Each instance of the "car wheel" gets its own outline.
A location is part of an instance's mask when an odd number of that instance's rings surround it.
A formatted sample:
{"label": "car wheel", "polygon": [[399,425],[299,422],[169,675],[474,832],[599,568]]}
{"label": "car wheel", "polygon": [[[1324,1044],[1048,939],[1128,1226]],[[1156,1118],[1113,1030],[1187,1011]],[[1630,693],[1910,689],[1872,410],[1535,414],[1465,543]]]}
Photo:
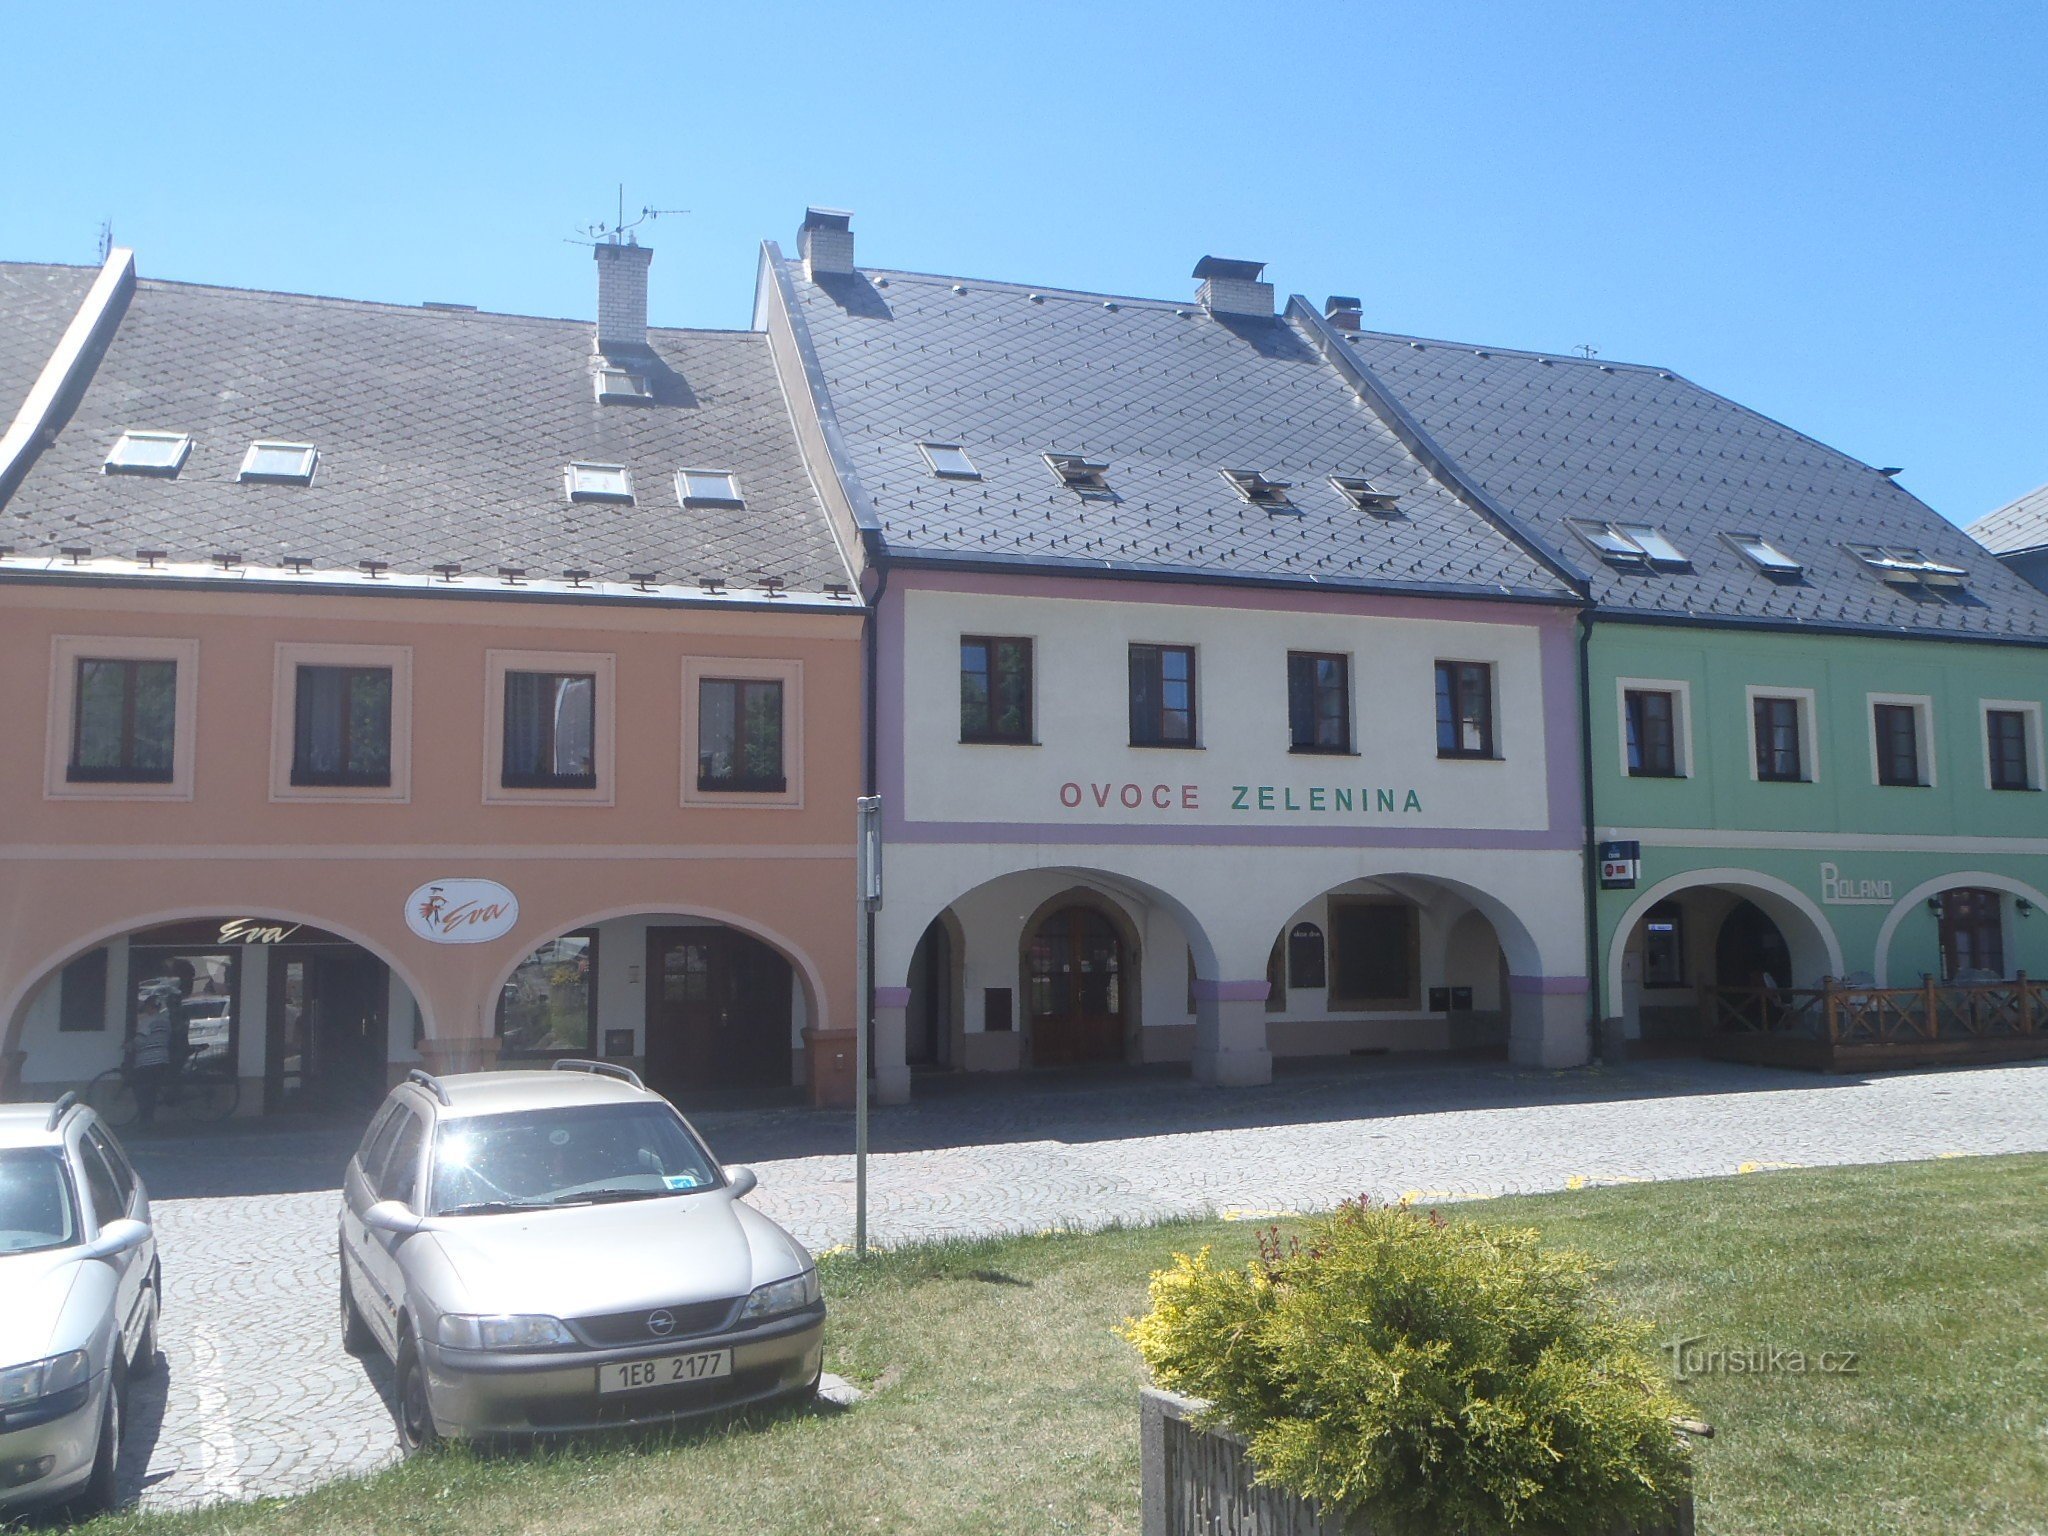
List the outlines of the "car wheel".
{"label": "car wheel", "polygon": [[161,1274],[153,1277],[146,1290],[148,1312],[146,1321],[131,1363],[132,1373],[139,1375],[155,1375],[162,1367],[159,1340],[159,1321],[161,1313]]}
{"label": "car wheel", "polygon": [[339,1303],[342,1327],[342,1340],[345,1351],[352,1355],[361,1356],[369,1353],[375,1345],[375,1339],[354,1300],[345,1259],[343,1254],[340,1259]]}
{"label": "car wheel", "polygon": [[126,1372],[120,1368],[118,1347],[106,1396],[93,1465],[87,1481],[73,1505],[74,1514],[87,1517],[111,1511],[118,1502],[118,1467],[120,1442],[125,1422]]}
{"label": "car wheel", "polygon": [[428,1397],[426,1373],[412,1338],[408,1334],[401,1337],[395,1366],[398,1427],[402,1452],[409,1457],[432,1447],[439,1437],[433,1421]]}

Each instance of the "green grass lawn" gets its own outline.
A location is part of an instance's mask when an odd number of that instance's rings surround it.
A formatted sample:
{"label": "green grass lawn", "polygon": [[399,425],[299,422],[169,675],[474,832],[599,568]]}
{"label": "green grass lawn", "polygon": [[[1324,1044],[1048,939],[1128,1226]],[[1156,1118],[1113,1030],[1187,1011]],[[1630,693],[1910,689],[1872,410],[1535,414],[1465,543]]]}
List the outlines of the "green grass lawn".
{"label": "green grass lawn", "polygon": [[[1802,1350],[1807,1374],[1704,1374],[1681,1389],[1720,1433],[1702,1452],[1699,1529],[1705,1536],[2018,1533],[2048,1530],[2048,1156],[1749,1175],[1719,1180],[1599,1189],[1457,1206],[1455,1217],[1531,1225],[1613,1262],[1612,1293],[1658,1323],[1660,1338],[1698,1338],[1701,1348]],[[651,1442],[492,1459],[447,1453],[298,1499],[174,1516],[129,1516],[92,1527],[107,1532],[378,1532],[717,1532],[724,1536],[933,1533],[1135,1532],[1138,1500],[1137,1359],[1110,1329],[1144,1305],[1146,1277],[1174,1252],[1209,1244],[1233,1262],[1253,1252],[1253,1228],[1218,1222],[953,1245],[824,1264],[832,1310],[828,1366],[873,1390],[851,1411],[774,1416]],[[1821,1374],[1812,1367],[1821,1351],[1856,1353],[1854,1374]]]}

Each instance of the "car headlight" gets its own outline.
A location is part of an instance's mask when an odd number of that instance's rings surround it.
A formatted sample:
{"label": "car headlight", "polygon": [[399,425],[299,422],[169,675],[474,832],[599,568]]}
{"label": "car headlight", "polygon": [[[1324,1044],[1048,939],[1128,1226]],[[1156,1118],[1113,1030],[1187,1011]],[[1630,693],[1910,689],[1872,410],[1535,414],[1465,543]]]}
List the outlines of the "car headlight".
{"label": "car headlight", "polygon": [[741,1322],[761,1320],[800,1310],[818,1301],[821,1295],[816,1268],[807,1268],[800,1276],[758,1287],[750,1294],[741,1315]]}
{"label": "car headlight", "polygon": [[542,1315],[477,1315],[443,1314],[436,1325],[436,1340],[443,1346],[475,1350],[512,1350],[553,1348],[572,1345],[577,1341],[559,1318]]}
{"label": "car headlight", "polygon": [[0,1371],[0,1410],[19,1406],[86,1384],[91,1376],[90,1357],[86,1351],[76,1350]]}

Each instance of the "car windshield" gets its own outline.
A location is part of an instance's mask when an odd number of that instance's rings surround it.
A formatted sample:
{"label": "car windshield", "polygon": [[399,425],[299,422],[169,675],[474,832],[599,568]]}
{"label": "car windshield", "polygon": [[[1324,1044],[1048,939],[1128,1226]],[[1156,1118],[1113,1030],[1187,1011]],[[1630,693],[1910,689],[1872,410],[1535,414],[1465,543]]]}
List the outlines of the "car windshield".
{"label": "car windshield", "polygon": [[76,1219],[69,1181],[59,1149],[40,1147],[0,1150],[0,1256],[66,1246],[76,1241]]}
{"label": "car windshield", "polygon": [[444,1120],[436,1138],[429,1207],[435,1215],[469,1214],[682,1195],[718,1184],[719,1174],[703,1149],[672,1109],[661,1103],[622,1103],[578,1106]]}

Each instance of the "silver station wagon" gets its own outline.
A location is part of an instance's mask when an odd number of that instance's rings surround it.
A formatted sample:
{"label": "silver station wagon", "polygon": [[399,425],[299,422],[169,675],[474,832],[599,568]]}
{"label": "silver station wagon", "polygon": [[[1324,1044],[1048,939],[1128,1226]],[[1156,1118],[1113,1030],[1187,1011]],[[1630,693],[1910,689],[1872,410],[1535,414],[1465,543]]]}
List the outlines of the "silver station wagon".
{"label": "silver station wagon", "polygon": [[158,1369],[156,1333],[161,1283],[147,1191],[122,1150],[92,1111],[68,1093],[54,1104],[0,1105],[0,1515],[70,1500],[81,1513],[113,1506],[129,1374]]}
{"label": "silver station wagon", "polygon": [[676,1109],[617,1065],[563,1060],[554,1069],[433,1076],[416,1071],[388,1097],[347,1168],[340,1223],[342,1325],[351,1351],[380,1348],[394,1360],[400,1434],[408,1452],[437,1439],[577,1431],[636,1424],[814,1393],[821,1369],[824,1309],[813,1259],[787,1232],[741,1199],[756,1186],[751,1170],[722,1168]]}

